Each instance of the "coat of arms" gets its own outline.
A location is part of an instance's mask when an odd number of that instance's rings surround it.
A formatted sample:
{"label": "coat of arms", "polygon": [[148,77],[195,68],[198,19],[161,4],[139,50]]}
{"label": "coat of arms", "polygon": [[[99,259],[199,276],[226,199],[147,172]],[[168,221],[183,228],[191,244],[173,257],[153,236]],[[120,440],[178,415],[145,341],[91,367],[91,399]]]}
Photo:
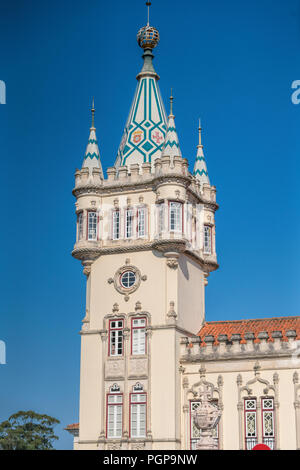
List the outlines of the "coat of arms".
{"label": "coat of arms", "polygon": [[136,144],[138,144],[142,139],[143,132],[142,131],[138,129],[139,130],[134,131],[132,135],[133,135],[133,142]]}

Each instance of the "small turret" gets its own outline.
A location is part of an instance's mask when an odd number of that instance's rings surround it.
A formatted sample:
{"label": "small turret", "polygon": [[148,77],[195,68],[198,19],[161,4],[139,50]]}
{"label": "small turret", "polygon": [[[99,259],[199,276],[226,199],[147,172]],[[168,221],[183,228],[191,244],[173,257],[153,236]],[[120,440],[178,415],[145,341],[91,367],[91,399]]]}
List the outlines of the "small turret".
{"label": "small turret", "polygon": [[201,139],[201,131],[202,131],[200,118],[199,120],[199,143],[197,147],[197,152],[196,159],[194,167],[194,171],[193,173],[197,180],[202,184],[210,184],[206,163],[204,155],[202,142]]}
{"label": "small turret", "polygon": [[96,134],[96,129],[94,123],[95,108],[94,104],[94,100],[93,98],[91,113],[92,111],[92,125],[90,129],[90,133],[88,143],[85,154],[83,163],[82,168],[88,168],[91,175],[93,169],[100,169],[100,176],[103,180],[103,172],[100,158],[100,154]]}
{"label": "small turret", "polygon": [[171,160],[171,164],[173,167],[174,157],[182,157],[180,146],[175,124],[175,117],[173,114],[173,101],[174,99],[172,95],[172,91],[171,89],[170,106],[170,114],[168,118],[168,124],[167,131],[163,147],[162,153],[162,157],[169,156]]}

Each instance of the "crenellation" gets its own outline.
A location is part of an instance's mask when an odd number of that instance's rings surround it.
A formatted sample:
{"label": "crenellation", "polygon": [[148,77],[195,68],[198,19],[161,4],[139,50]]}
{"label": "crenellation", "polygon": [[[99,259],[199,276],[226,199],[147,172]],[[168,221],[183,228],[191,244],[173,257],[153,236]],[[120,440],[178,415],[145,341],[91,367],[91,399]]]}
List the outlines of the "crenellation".
{"label": "crenellation", "polygon": [[246,344],[246,348],[245,348],[247,352],[253,352],[254,350],[254,342],[255,336],[253,332],[246,332],[245,335]]}
{"label": "crenellation", "polygon": [[268,333],[265,331],[263,331],[258,333],[257,338],[260,340],[259,345],[259,349],[263,352],[267,351],[269,349],[269,345],[268,341],[269,337]]}
{"label": "crenellation", "polygon": [[116,177],[117,171],[115,167],[111,167],[107,168],[107,181],[110,182],[115,181]]}
{"label": "crenellation", "polygon": [[[254,332],[248,332],[244,334],[246,344],[242,344],[242,339],[241,334],[232,334],[229,342],[227,334],[219,334],[217,339],[219,344],[215,344],[215,337],[211,335],[204,336],[204,342],[203,344],[200,337],[189,339],[183,336],[180,341],[181,347],[181,359],[191,361],[203,360],[207,358],[213,359],[222,358],[226,359],[242,357],[263,357],[267,354],[273,356],[278,354],[283,355],[292,355],[294,351],[294,345],[297,335],[295,330],[290,330],[285,333],[288,338],[288,342],[283,340],[283,335],[281,331],[273,331],[272,336],[274,342],[268,342],[269,337],[267,332],[263,331],[258,333],[256,338]],[[254,343],[257,338],[260,342]]]}
{"label": "crenellation", "polygon": [[282,336],[283,336],[281,331],[273,331],[272,333],[272,337],[274,341],[273,344],[274,350],[278,350],[281,349],[282,340]]}

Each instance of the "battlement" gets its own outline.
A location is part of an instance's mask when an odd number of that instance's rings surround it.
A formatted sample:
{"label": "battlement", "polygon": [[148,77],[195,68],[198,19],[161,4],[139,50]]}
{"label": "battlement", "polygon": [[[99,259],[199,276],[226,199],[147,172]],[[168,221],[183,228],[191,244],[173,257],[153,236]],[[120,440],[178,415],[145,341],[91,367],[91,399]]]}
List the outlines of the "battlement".
{"label": "battlement", "polygon": [[188,171],[188,160],[180,157],[174,157],[172,160],[168,155],[155,160],[154,164],[149,163],[137,164],[131,164],[130,167],[124,166],[118,168],[110,166],[107,170],[107,178],[103,180],[103,175],[101,170],[97,168],[90,169],[84,166],[81,170],[77,169],[75,173],[75,182],[74,195],[85,194],[85,189],[88,194],[92,189],[96,192],[104,192],[109,189],[117,189],[124,186],[132,186],[136,187],[147,184],[155,186],[155,189],[162,184],[165,184],[165,178],[170,184],[173,180],[176,183],[180,182],[186,186],[193,194],[204,202],[216,204],[216,188],[206,183],[202,184]]}
{"label": "battlement", "polygon": [[180,341],[180,354],[182,362],[194,362],[204,360],[220,360],[237,358],[277,355],[292,355],[299,348],[300,355],[300,341],[296,340],[297,336],[296,330],[289,330],[285,332],[286,341],[282,331],[272,331],[271,336],[265,331],[261,331],[256,335],[252,332],[245,333],[243,340],[241,334],[232,334],[229,340],[228,334],[219,334],[217,338],[211,334],[204,337],[204,342],[199,336],[189,337],[182,337]]}

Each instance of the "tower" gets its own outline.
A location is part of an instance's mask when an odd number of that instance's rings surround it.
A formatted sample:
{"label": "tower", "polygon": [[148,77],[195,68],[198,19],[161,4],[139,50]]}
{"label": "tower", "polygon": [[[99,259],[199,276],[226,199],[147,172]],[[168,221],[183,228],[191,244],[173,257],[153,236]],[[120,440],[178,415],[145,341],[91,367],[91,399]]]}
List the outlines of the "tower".
{"label": "tower", "polygon": [[148,24],[138,32],[138,43],[143,50],[143,67],[137,78],[137,88],[114,166],[107,169],[107,179],[103,174],[94,121],[95,109],[92,105],[92,125],[82,169],[76,171],[73,194],[76,198],[77,236],[72,255],[81,261],[87,279],[86,296],[86,309],[81,332],[80,408],[79,436],[76,442],[76,449],[181,449],[181,402],[179,388],[179,340],[182,335],[189,337],[197,334],[205,318],[205,287],[208,274],[217,268],[214,214],[217,209],[215,186],[211,186],[207,174],[203,180],[203,167],[198,171],[199,145],[194,175],[189,172],[187,159],[183,158],[176,129],[172,97],[169,117],[167,119],[158,86],[158,76],[153,67],[153,50],[159,42],[159,32],[150,25],[148,15]]}

